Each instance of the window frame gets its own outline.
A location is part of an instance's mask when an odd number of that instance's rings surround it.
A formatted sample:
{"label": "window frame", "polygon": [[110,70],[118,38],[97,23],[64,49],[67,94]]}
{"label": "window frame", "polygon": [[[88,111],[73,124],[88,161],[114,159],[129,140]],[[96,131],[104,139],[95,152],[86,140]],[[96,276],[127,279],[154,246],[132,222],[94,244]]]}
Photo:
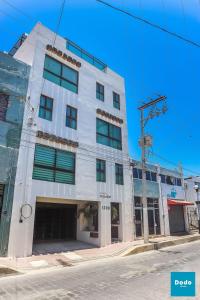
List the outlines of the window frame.
{"label": "window frame", "polygon": [[[121,103],[120,102],[120,94],[119,94],[114,91],[113,92],[113,107],[119,110],[120,110],[121,106],[120,108],[121,104],[120,106]],[[118,101],[116,101],[116,96],[118,99]]]}
{"label": "window frame", "polygon": [[[124,185],[124,175],[123,164],[115,163],[115,183],[119,185]],[[122,181],[118,179],[121,178],[122,178]],[[120,169],[120,173],[119,171]]]}
{"label": "window frame", "polygon": [[[98,82],[96,82],[96,99],[100,100],[100,101],[104,102],[105,98],[105,90],[104,85]],[[101,92],[101,88],[103,88],[103,92]],[[101,98],[102,95],[102,100]],[[99,91],[98,89],[99,87]]]}
{"label": "window frame", "polygon": [[[66,127],[76,130],[77,130],[77,123],[78,109],[70,105],[67,105],[66,110],[66,121],[65,123]],[[67,123],[67,118],[70,122],[71,125],[71,121],[75,121],[75,125],[76,125],[74,129],[72,126],[68,126]],[[71,111],[74,110],[76,114],[76,116],[74,117],[71,115]],[[70,110],[70,116],[67,115],[67,111],[68,107]]]}
{"label": "window frame", "polygon": [[[48,80],[68,90],[77,94],[78,94],[79,78],[79,72],[76,70],[61,62],[57,60],[51,56],[47,54],[45,56],[44,62],[43,75],[44,79]],[[60,75],[57,74],[51,71],[46,68],[45,67],[45,61],[46,57],[47,57],[55,61],[60,64],[61,68]],[[77,75],[77,84],[76,84],[72,81],[62,76],[63,72],[63,67],[69,68],[70,70],[74,71]],[[46,78],[45,79],[44,73],[47,72],[51,74],[59,79],[59,84],[55,83],[55,82],[50,80]],[[76,87],[76,92],[72,91],[72,90],[67,88],[62,85],[61,84],[62,80],[66,81]]]}
{"label": "window frame", "polygon": [[[121,127],[119,127],[113,124],[98,118],[96,118],[96,141],[98,143],[104,145],[106,144],[99,143],[97,140],[98,140],[98,135],[104,137],[104,138],[108,138],[109,142],[109,145],[106,145],[106,146],[116,149],[121,151],[122,149],[122,131]],[[99,120],[102,122],[106,123],[108,127],[108,135],[102,134],[104,133],[99,133],[97,130],[97,124]],[[120,129],[120,139],[118,139],[114,137],[111,136],[110,132],[112,131],[109,129],[113,127],[117,127],[116,128]],[[120,142],[120,148],[117,148],[110,145],[111,144],[110,141]]]}
{"label": "window frame", "polygon": [[[177,177],[176,176],[176,180],[175,183],[176,181],[176,186],[182,186],[182,179]],[[179,183],[180,183],[180,184],[179,185]]]}
{"label": "window frame", "polygon": [[[44,145],[40,144],[36,144],[35,146],[35,150],[33,166],[33,173],[34,171],[34,167],[36,167],[42,169],[49,170],[53,171],[53,181],[49,180],[41,179],[34,178],[32,173],[32,178],[35,180],[45,181],[49,182],[53,182],[67,184],[75,185],[76,166],[76,153],[64,150],[62,150]],[[45,165],[41,164],[35,163],[36,155],[36,147],[39,146],[40,146],[54,150],[54,165],[52,166]],[[73,154],[74,163],[74,167],[73,170],[67,170],[63,168],[56,167],[57,155],[58,152],[66,152],[72,154]],[[73,183],[65,183],[57,181],[56,180],[56,171],[66,173],[74,174],[73,181]]]}
{"label": "window frame", "polygon": [[[134,166],[133,171],[133,179],[142,179],[142,169],[138,168],[135,168]],[[137,173],[137,177],[134,177],[135,173],[134,175],[134,172]]]}
{"label": "window frame", "polygon": [[[53,117],[53,102],[54,102],[53,98],[50,97],[43,94],[41,94],[40,99],[39,114],[38,113],[39,118],[40,118],[44,119],[48,121],[52,121]],[[51,119],[44,118],[44,117],[40,116],[40,109],[43,109],[45,111],[45,115],[46,117],[46,111],[51,112]],[[51,100],[52,102],[52,108],[49,108],[46,106],[47,100]],[[45,106],[42,106],[41,103],[41,97],[43,97],[45,101]]]}
{"label": "window frame", "polygon": [[[97,157],[96,162],[96,181],[99,182],[106,182],[106,161],[101,159],[98,159]],[[103,173],[104,180],[99,180],[98,178],[98,174],[102,175]],[[100,168],[97,167],[100,165]],[[102,178],[101,175],[100,178]],[[99,162],[100,164],[97,163]],[[102,167],[103,165],[103,169]]]}
{"label": "window frame", "polygon": [[[157,173],[153,171],[147,170],[145,173],[146,179],[147,181],[156,182],[157,182]],[[153,180],[153,176],[155,176],[155,180]],[[147,178],[149,174],[149,179],[147,179]]]}

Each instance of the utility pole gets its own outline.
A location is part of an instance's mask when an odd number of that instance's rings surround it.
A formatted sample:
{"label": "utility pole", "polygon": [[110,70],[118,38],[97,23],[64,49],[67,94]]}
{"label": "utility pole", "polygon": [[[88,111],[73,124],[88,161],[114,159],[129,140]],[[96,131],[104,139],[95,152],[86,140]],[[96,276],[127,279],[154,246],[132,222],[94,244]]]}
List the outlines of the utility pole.
{"label": "utility pole", "polygon": [[[141,155],[142,175],[142,194],[143,216],[143,231],[144,243],[148,243],[149,241],[149,236],[148,215],[148,208],[146,192],[146,159],[147,161],[146,154],[146,148],[152,146],[152,136],[148,135],[145,134],[145,127],[148,121],[153,118],[165,113],[167,111],[166,100],[166,96],[159,96],[159,97],[146,103],[139,107],[138,106],[138,110],[140,110],[140,118],[141,136],[139,142],[142,151]],[[158,106],[162,101],[162,106],[160,109]],[[145,115],[145,111],[148,111],[146,117]]]}

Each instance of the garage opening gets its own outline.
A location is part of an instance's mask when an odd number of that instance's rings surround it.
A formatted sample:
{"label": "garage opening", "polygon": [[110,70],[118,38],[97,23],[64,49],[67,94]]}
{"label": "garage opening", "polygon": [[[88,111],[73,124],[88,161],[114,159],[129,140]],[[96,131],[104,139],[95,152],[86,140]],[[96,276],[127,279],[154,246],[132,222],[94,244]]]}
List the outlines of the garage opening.
{"label": "garage opening", "polygon": [[55,241],[65,241],[76,240],[77,218],[77,205],[67,204],[43,203],[37,203],[36,206],[35,218],[34,233],[34,242]]}
{"label": "garage opening", "polygon": [[185,231],[185,222],[184,217],[183,206],[170,206],[169,215],[170,232],[171,234],[180,233],[184,233]]}

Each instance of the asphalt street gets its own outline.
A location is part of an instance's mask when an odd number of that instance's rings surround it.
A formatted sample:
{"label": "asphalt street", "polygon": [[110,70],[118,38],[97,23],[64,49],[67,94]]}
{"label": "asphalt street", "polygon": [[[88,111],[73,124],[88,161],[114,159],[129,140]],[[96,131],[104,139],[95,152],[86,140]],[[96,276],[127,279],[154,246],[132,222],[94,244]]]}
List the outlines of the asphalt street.
{"label": "asphalt street", "polygon": [[[19,299],[35,300],[78,299],[86,299],[91,300],[108,299],[119,300],[117,299],[150,300],[181,299],[181,300],[190,299],[200,299],[200,241],[167,248],[157,251],[152,251],[144,253],[121,258],[111,258],[90,262],[86,262],[73,266],[57,270],[51,270],[43,272],[39,271],[33,274],[21,275],[13,277],[5,277],[0,279],[0,299],[6,300]],[[190,298],[183,297],[173,298],[170,297],[170,271],[196,271],[196,297]]]}

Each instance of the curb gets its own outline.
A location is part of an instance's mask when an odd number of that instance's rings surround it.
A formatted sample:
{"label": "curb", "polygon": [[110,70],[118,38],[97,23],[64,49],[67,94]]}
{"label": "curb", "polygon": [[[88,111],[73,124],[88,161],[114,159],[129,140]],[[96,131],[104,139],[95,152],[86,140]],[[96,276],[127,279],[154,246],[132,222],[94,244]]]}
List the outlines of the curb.
{"label": "curb", "polygon": [[175,240],[164,241],[158,242],[153,242],[145,245],[133,247],[134,248],[129,249],[120,255],[122,257],[136,254],[148,251],[157,250],[167,247],[172,246],[174,246],[191,242],[195,241],[200,240],[200,235],[196,235],[198,236],[191,236],[182,238]]}

